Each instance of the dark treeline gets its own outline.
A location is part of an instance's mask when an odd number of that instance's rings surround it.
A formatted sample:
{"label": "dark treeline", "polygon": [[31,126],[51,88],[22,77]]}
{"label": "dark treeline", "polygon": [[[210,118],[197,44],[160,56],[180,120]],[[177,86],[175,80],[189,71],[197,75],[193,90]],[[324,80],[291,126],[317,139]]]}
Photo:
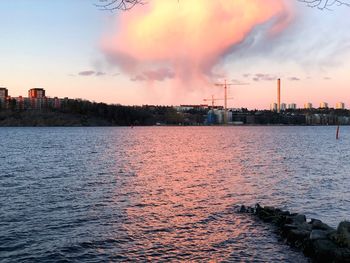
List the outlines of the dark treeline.
{"label": "dark treeline", "polygon": [[176,125],[180,124],[189,125],[203,123],[206,112],[207,111],[193,110],[183,113],[178,112],[174,107],[168,106],[151,106],[147,105],[141,106],[134,106],[112,105],[101,103],[96,103],[87,101],[75,100],[70,100],[63,104],[60,111],[64,113],[77,114],[84,116],[90,116],[102,119],[107,121],[112,125],[122,126],[139,125],[154,125],[158,123],[166,125]]}
{"label": "dark treeline", "polygon": [[[151,105],[137,106],[109,105],[111,104],[91,102],[86,100],[61,99],[59,106],[45,102],[34,106],[29,102],[22,104],[17,104],[16,100],[10,100],[0,106],[0,126],[148,126],[160,124],[161,125],[201,125],[206,124],[210,125],[223,124],[216,121],[218,116],[210,117],[214,112],[207,108],[196,108],[178,111],[177,109],[171,106],[155,106]],[[255,125],[350,125],[350,110],[323,109],[307,109],[287,110],[280,113],[264,110],[250,110],[243,108],[232,112],[230,121],[234,124]],[[214,120],[210,123],[209,119]]]}
{"label": "dark treeline", "polygon": [[27,126],[43,126],[47,125],[52,126],[58,125],[89,126],[135,126],[140,125],[147,126],[159,124],[168,125],[196,125],[204,122],[205,111],[193,111],[185,113],[179,113],[174,107],[168,106],[151,106],[147,105],[141,106],[135,106],[111,105],[104,103],[99,103],[82,100],[67,99],[62,101],[59,108],[49,106],[34,110],[20,109],[14,100],[9,103],[7,109],[0,110],[0,125],[5,126],[18,126],[22,125]]}

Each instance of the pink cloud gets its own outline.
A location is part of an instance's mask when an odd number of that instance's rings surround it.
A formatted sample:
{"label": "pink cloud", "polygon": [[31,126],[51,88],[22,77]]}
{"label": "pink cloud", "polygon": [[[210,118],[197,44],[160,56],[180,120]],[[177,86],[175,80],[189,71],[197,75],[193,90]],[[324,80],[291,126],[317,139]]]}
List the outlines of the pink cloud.
{"label": "pink cloud", "polygon": [[177,82],[207,83],[213,74],[213,68],[235,47],[244,41],[254,29],[264,24],[268,25],[267,34],[271,35],[276,34],[284,29],[290,21],[292,16],[291,7],[283,0],[237,0],[233,1],[223,0],[193,0],[179,1],[152,0],[146,5],[120,15],[116,21],[118,30],[104,37],[102,41],[102,49],[111,63],[118,65],[123,72],[129,74],[132,80],[162,80],[175,78]]}

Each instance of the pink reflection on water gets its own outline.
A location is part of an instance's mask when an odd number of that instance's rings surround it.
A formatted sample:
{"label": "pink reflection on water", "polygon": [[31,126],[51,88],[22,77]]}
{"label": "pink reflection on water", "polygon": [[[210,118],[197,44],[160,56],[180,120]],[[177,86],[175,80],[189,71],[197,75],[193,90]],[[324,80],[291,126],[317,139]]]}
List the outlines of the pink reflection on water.
{"label": "pink reflection on water", "polygon": [[[233,237],[238,236],[242,233],[242,229],[235,227],[236,220],[229,214],[233,214],[232,207],[236,200],[233,189],[241,187],[244,180],[241,173],[243,169],[240,159],[246,149],[240,145],[231,145],[227,137],[223,134],[212,134],[210,130],[202,131],[202,134],[198,135],[198,128],[182,134],[181,129],[167,128],[162,128],[161,136],[156,138],[147,135],[151,130],[136,136],[127,151],[128,160],[136,176],[132,177],[123,191],[135,193],[130,200],[130,204],[126,209],[130,224],[126,226],[129,235],[137,238],[140,247],[147,251],[161,247],[169,248],[165,253],[186,255],[195,253],[199,256],[206,254],[213,249],[213,245],[222,243]],[[212,260],[218,260],[224,258],[213,251]],[[249,187],[245,186],[244,191],[249,192]],[[227,220],[231,221],[229,225]]]}

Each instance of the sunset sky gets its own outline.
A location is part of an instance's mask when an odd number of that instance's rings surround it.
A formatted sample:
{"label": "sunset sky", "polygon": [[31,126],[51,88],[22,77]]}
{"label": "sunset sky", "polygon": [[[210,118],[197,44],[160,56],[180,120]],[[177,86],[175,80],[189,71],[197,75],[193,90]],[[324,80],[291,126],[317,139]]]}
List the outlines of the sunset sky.
{"label": "sunset sky", "polygon": [[200,104],[212,95],[218,98],[223,98],[223,90],[213,84],[227,79],[230,83],[249,83],[242,86],[231,86],[229,96],[235,98],[229,102],[229,107],[242,107],[266,109],[276,96],[276,78],[282,78],[282,101],[288,103],[294,102],[301,106],[306,102],[311,102],[317,107],[321,101],[327,101],[332,106],[340,100],[350,107],[350,30],[350,7],[334,7],[332,11],[321,11],[294,0],[188,0],[184,1],[170,0],[149,0],[147,4],[126,12],[112,12],[100,11],[94,5],[98,0],[63,0],[57,1],[37,0],[0,1],[0,87],[7,87],[11,96],[27,95],[27,89],[38,87],[46,89],[48,96],[80,98],[101,102],[131,105],[152,104],[163,105]]}

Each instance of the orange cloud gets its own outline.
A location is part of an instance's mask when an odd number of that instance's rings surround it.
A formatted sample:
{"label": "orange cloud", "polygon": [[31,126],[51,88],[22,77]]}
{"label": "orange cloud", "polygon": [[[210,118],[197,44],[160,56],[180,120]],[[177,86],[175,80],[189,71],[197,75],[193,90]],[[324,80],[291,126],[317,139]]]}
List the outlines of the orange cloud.
{"label": "orange cloud", "polygon": [[203,81],[212,74],[213,67],[234,47],[243,41],[258,25],[268,24],[268,32],[274,34],[282,30],[287,24],[291,14],[290,9],[283,0],[183,0],[179,2],[175,0],[152,0],[146,5],[120,15],[117,19],[117,30],[111,35],[104,37],[102,45],[103,49],[110,61],[116,64],[132,77],[141,75],[146,71],[156,71],[160,68],[167,72],[174,72],[174,78],[182,81],[198,79]]}

